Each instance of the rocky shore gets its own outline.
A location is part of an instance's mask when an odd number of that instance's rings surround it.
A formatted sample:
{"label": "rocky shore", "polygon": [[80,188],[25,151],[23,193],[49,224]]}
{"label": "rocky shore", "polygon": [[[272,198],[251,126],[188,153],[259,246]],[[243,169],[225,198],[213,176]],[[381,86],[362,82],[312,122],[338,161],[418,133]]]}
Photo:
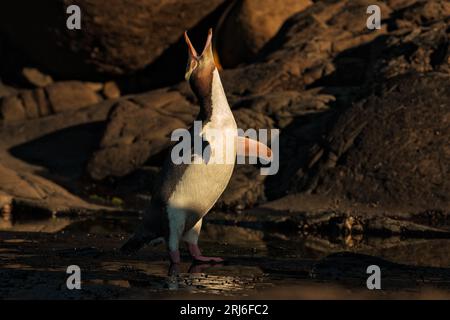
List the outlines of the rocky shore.
{"label": "rocky shore", "polygon": [[[0,208],[13,216],[28,212],[35,214],[102,214],[106,212],[142,212],[151,196],[152,183],[170,143],[169,134],[176,128],[187,127],[198,111],[194,97],[183,80],[186,54],[181,32],[189,28],[194,42],[204,38],[208,26],[216,27],[215,47],[225,89],[239,128],[280,128],[280,172],[273,176],[261,176],[257,167],[249,165],[238,166],[226,191],[216,206],[223,214],[210,219],[245,223],[246,219],[273,222],[307,231],[330,227],[345,232],[384,232],[400,235],[448,236],[450,207],[450,6],[447,1],[389,0],[376,2],[382,10],[381,30],[368,30],[366,8],[374,1],[293,1],[264,0],[264,10],[254,10],[255,1],[172,1],[162,1],[159,7],[149,0],[137,7],[118,0],[113,4],[78,0],[83,14],[83,29],[73,32],[60,27],[65,21],[64,1],[55,1],[54,5],[40,15],[41,6],[29,4],[33,10],[21,11],[21,1],[0,5]],[[31,30],[22,28],[24,19],[34,26]]]}

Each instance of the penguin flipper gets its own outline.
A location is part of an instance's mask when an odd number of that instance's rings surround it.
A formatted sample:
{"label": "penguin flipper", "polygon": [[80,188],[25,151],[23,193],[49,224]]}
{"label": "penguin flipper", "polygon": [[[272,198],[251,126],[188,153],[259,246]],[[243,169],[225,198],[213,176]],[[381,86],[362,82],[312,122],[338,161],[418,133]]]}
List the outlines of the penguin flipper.
{"label": "penguin flipper", "polygon": [[270,148],[264,144],[256,140],[251,139],[247,137],[239,136],[237,138],[237,155],[241,156],[258,157],[267,161],[272,161],[272,152]]}

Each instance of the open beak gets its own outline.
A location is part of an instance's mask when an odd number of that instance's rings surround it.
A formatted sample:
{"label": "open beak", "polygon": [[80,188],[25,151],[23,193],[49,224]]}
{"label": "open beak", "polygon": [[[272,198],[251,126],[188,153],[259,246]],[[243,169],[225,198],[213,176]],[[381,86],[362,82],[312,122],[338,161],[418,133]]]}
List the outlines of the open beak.
{"label": "open beak", "polygon": [[201,55],[199,56],[197,52],[192,44],[186,30],[184,33],[185,40],[188,46],[189,53],[190,57],[200,59],[202,56],[207,55],[210,49],[212,53],[212,38],[213,34],[212,29],[211,27],[208,32],[208,36],[203,50]]}
{"label": "open beak", "polygon": [[213,33],[211,27],[208,32],[208,36],[203,50],[200,56],[194,47],[191,42],[188,36],[187,31],[185,31],[184,35],[186,43],[187,43],[189,56],[188,60],[188,64],[186,72],[186,79],[188,79],[193,71],[198,65],[202,60],[202,64],[209,63],[214,63],[214,59],[212,47],[212,39]]}

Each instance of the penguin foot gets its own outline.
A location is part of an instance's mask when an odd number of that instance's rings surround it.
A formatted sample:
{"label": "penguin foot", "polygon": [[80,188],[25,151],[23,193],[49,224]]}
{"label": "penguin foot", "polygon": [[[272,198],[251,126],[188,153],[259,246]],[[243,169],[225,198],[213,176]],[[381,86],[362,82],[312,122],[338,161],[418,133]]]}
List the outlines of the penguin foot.
{"label": "penguin foot", "polygon": [[215,263],[219,263],[224,261],[225,260],[219,257],[207,257],[202,255],[201,252],[200,247],[199,249],[198,245],[192,244],[188,244],[188,248],[191,255],[195,262],[204,262]]}
{"label": "penguin foot", "polygon": [[179,275],[180,271],[180,264],[171,263],[168,271],[168,276],[175,276]]}
{"label": "penguin foot", "polygon": [[214,257],[198,256],[194,256],[191,258],[193,258],[195,262],[200,262],[219,263],[224,262],[224,259],[219,257]]}

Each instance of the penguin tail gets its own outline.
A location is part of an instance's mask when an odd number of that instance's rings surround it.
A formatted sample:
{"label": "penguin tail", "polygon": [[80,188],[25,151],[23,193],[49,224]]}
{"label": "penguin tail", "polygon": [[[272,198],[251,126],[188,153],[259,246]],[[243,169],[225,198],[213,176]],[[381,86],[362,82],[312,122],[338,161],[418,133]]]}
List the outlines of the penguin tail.
{"label": "penguin tail", "polygon": [[149,243],[153,240],[157,238],[156,236],[150,235],[143,236],[142,233],[136,233],[130,237],[127,241],[120,249],[121,253],[128,255],[130,255],[134,254],[144,246]]}
{"label": "penguin tail", "polygon": [[131,255],[134,254],[145,245],[145,241],[140,237],[133,235],[132,237],[128,239],[126,243],[120,248],[120,252],[127,255]]}

